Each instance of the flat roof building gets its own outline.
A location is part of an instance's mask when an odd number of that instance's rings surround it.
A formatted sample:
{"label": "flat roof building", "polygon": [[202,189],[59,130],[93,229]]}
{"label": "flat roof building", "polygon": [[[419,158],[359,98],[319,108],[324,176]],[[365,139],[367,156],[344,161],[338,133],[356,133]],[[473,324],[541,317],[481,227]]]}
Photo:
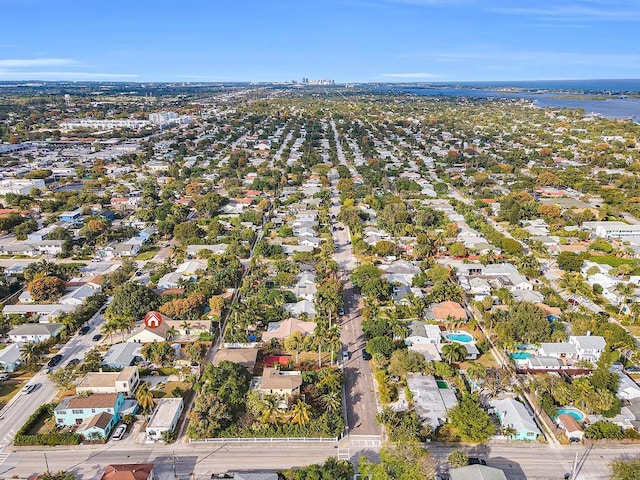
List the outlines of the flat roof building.
{"label": "flat roof building", "polygon": [[166,431],[174,431],[184,408],[183,398],[163,398],[159,400],[156,408],[149,420],[146,427],[146,434],[147,438],[154,441],[158,441],[162,440],[162,433]]}

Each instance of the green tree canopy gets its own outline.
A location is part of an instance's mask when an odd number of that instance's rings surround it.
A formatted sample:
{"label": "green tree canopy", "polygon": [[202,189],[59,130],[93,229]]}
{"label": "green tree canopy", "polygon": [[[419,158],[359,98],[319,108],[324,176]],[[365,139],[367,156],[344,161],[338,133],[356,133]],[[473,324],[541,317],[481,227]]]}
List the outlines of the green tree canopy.
{"label": "green tree canopy", "polygon": [[157,308],[159,302],[158,297],[154,291],[142,285],[132,282],[127,282],[116,289],[114,293],[113,300],[105,312],[106,319],[113,319],[119,317],[123,317],[138,321],[142,319],[146,313]]}
{"label": "green tree canopy", "polygon": [[449,411],[449,417],[452,427],[460,436],[464,440],[477,443],[482,443],[488,441],[491,436],[495,434],[495,427],[490,418],[488,413],[482,408],[477,398],[469,394],[464,394],[458,405]]}

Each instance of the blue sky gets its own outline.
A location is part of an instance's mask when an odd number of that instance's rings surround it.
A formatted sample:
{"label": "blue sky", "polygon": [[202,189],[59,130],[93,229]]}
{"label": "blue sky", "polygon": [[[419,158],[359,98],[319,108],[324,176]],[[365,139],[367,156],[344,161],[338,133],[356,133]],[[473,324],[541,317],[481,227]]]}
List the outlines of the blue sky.
{"label": "blue sky", "polygon": [[57,80],[184,81],[282,81],[307,78],[332,78],[339,82],[422,81],[441,82],[558,79],[640,78],[640,0],[184,0],[180,1],[150,0],[0,0],[0,80],[44,79]]}

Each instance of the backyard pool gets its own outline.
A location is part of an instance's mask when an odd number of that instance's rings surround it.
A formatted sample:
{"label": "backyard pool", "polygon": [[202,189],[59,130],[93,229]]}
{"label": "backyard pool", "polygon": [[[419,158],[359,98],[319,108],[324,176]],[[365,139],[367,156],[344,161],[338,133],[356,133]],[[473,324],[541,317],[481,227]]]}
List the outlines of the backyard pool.
{"label": "backyard pool", "polygon": [[447,333],[445,336],[448,340],[460,343],[470,343],[474,341],[473,337],[469,334],[464,332],[450,332],[452,333]]}
{"label": "backyard pool", "polygon": [[557,414],[558,416],[562,414],[568,414],[573,417],[576,421],[580,422],[584,420],[584,413],[577,409],[572,407],[563,407],[557,409]]}
{"label": "backyard pool", "polygon": [[531,353],[525,352],[519,351],[521,352],[515,352],[510,354],[510,357],[515,360],[525,360],[533,356],[532,355]]}

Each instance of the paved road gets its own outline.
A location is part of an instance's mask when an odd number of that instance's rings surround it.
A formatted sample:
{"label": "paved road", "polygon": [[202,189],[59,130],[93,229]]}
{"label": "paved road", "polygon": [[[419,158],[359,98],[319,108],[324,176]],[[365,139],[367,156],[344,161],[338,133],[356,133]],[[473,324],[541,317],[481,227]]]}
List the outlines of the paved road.
{"label": "paved road", "polygon": [[[370,364],[362,358],[362,352],[365,345],[365,341],[361,324],[362,320],[360,300],[349,278],[349,272],[355,268],[356,263],[351,247],[349,231],[343,224],[334,221],[332,226],[337,227],[333,234],[336,251],[333,258],[339,265],[344,288],[345,315],[341,318],[341,337],[343,346],[350,354],[351,358],[344,362],[346,418],[350,442],[354,446],[378,445],[380,441],[381,429],[376,423],[375,417],[378,410]],[[331,213],[337,217],[340,207],[336,205],[331,207]],[[337,204],[338,194],[334,189],[333,194],[333,200]]]}
{"label": "paved road", "polygon": [[[38,388],[29,394],[17,394],[0,413],[0,452],[8,445],[12,444],[15,434],[33,412],[41,405],[49,402],[55,397],[55,388],[48,376],[40,371],[27,384],[38,384]],[[54,370],[60,368],[68,363],[73,358],[83,359],[85,353],[97,344],[91,338],[99,332],[103,317],[99,312],[90,321],[90,331],[84,335],[76,335],[69,340],[58,353],[63,356],[63,360]],[[0,461],[2,454],[0,453]]]}
{"label": "paved road", "polygon": [[[109,446],[79,447],[69,450],[52,449],[36,451],[16,451],[0,465],[0,478],[5,479],[14,477],[25,478],[31,474],[45,471],[45,456],[51,471],[66,470],[74,473],[84,480],[94,478],[110,463],[124,463],[153,462],[156,466],[156,476],[161,479],[174,479],[174,457],[175,461],[175,472],[179,478],[210,478],[210,474],[236,470],[274,470],[323,462],[327,457],[343,455],[337,444],[235,444],[221,443],[209,444],[139,445],[134,449],[127,449],[113,441]],[[539,480],[562,479],[571,469],[576,452],[578,455],[576,480],[604,480],[609,478],[607,463],[614,459],[625,456],[638,457],[638,447],[588,449],[580,446],[553,450],[546,445],[496,444],[473,447],[433,444],[427,446],[438,462],[445,463],[447,455],[454,449],[463,448],[471,456],[485,459],[488,465],[503,469],[510,480]],[[351,450],[351,459],[355,460],[362,455],[375,458],[378,450],[375,446]]]}

